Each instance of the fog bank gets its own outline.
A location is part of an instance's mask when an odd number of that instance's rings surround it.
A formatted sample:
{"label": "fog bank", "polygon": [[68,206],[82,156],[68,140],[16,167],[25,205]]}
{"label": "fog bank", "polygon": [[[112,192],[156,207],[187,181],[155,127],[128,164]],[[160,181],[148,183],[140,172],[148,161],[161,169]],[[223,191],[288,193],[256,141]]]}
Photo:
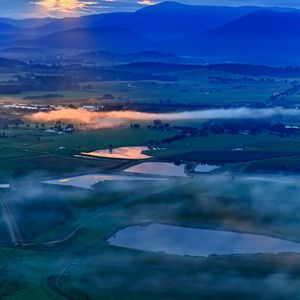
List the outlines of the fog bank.
{"label": "fog bank", "polygon": [[257,109],[247,108],[215,109],[169,113],[148,113],[132,111],[120,111],[98,112],[94,112],[81,109],[71,109],[66,109],[56,110],[49,112],[40,112],[25,116],[26,119],[32,122],[45,123],[52,123],[59,121],[73,123],[84,129],[89,129],[112,128],[122,126],[134,121],[149,120],[159,119],[164,121],[187,120],[203,120],[226,119],[246,119],[265,118],[285,116],[300,116],[300,110],[294,109],[272,108]]}

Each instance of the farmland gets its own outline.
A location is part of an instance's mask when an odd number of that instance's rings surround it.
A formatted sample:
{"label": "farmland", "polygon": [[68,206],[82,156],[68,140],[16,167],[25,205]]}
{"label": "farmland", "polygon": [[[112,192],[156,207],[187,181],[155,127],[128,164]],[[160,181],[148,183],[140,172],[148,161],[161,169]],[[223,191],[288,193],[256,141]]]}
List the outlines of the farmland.
{"label": "farmland", "polygon": [[[135,226],[144,228],[156,224],[229,233],[254,234],[262,238],[275,238],[285,242],[299,244],[299,175],[300,171],[299,70],[295,68],[277,68],[230,64],[224,65],[183,65],[148,63],[105,66],[78,63],[78,58],[67,57],[61,64],[28,64],[17,70],[1,69],[0,128],[0,233],[0,299],[112,299],[116,300],[185,299],[255,300],[260,299],[277,300],[298,298],[300,256],[298,252],[249,253],[221,255],[207,249],[210,255],[196,256],[171,254],[167,252],[134,249],[133,244],[128,247],[115,247],[108,242],[121,231]],[[131,149],[143,149],[138,158],[128,156],[113,158],[116,153],[130,151]],[[208,243],[194,238],[194,245],[214,243],[212,237]],[[230,252],[231,243],[224,243],[223,248]],[[140,173],[129,171],[140,169]]]}

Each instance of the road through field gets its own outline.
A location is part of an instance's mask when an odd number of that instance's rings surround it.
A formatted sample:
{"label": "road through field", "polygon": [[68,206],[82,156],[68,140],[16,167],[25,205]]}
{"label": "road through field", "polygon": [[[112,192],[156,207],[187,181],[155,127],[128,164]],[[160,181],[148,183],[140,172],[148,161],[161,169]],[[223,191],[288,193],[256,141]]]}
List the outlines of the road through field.
{"label": "road through field", "polygon": [[22,234],[21,233],[17,222],[15,218],[14,212],[12,209],[4,196],[2,191],[0,189],[0,203],[2,210],[3,217],[6,223],[11,240],[14,245],[18,246],[22,246],[23,242]]}

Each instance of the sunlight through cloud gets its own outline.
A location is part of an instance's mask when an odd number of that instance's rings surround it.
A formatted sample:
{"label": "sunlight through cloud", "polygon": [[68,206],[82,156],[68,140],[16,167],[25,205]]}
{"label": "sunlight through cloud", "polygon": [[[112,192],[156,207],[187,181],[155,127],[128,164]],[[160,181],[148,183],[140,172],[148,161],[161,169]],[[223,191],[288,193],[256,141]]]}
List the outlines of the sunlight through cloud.
{"label": "sunlight through cloud", "polygon": [[154,5],[158,3],[158,2],[151,0],[140,0],[142,1],[138,1],[137,3],[143,5]]}
{"label": "sunlight through cloud", "polygon": [[65,15],[72,14],[79,14],[82,12],[91,10],[94,7],[99,3],[95,1],[68,0],[41,0],[36,3],[39,7],[42,10],[51,14]]}

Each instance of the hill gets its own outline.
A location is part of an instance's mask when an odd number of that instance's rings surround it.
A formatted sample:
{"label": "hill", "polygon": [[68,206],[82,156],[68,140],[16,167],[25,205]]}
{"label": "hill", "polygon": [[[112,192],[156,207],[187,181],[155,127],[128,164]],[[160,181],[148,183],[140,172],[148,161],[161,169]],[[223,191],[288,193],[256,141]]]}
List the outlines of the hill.
{"label": "hill", "polygon": [[149,6],[139,10],[123,19],[121,26],[138,32],[153,39],[157,39],[181,37],[202,32],[225,24],[251,12],[259,10],[259,7],[235,7],[209,6],[189,5],[173,2],[162,2],[160,4]]}
{"label": "hill", "polygon": [[169,62],[167,63],[181,62],[184,60],[177,56],[172,54],[153,51],[145,51],[129,53],[117,53],[105,51],[96,51],[94,52],[88,52],[77,55],[71,58],[73,60],[77,60],[80,62],[84,61],[85,63],[107,65],[111,65],[128,63],[133,62],[143,62],[147,61],[154,62]]}
{"label": "hill", "polygon": [[179,72],[193,70],[212,70],[219,71],[236,74],[248,76],[263,76],[286,77],[294,77],[300,76],[300,67],[273,67],[261,65],[228,63],[226,64],[203,64],[199,65],[185,64],[157,63],[153,62],[138,62],[136,63],[132,63],[119,66],[116,68],[123,71],[132,72],[141,72],[154,74],[157,73],[166,73]]}
{"label": "hill", "polygon": [[44,33],[44,35],[53,33],[61,31],[65,31],[73,29],[84,28],[112,27],[122,27],[120,25],[124,17],[128,15],[128,13],[104,13],[102,14],[90,15],[79,17],[68,17],[60,19],[54,19],[54,20],[36,28],[34,30],[40,34]]}
{"label": "hill", "polygon": [[6,69],[12,71],[10,70],[22,69],[28,66],[26,63],[16,60],[12,59],[8,59],[0,57],[0,69]]}
{"label": "hill", "polygon": [[297,60],[298,54],[300,50],[300,11],[288,12],[278,12],[270,10],[262,10],[247,15],[213,30],[211,30],[192,36],[155,45],[154,48],[164,51],[170,51],[172,48],[177,54],[204,56],[207,57],[246,57],[261,56]]}
{"label": "hill", "polygon": [[11,44],[13,46],[40,47],[47,48],[70,49],[77,49],[100,50],[122,52],[135,51],[144,47],[144,46],[150,42],[145,38],[124,28],[114,27],[101,27],[99,28],[75,29],[59,32],[40,38],[36,39],[19,41]]}
{"label": "hill", "polygon": [[0,23],[4,23],[15,27],[26,29],[30,29],[45,25],[46,24],[52,22],[59,19],[51,18],[37,18],[19,19],[15,19],[0,17]]}
{"label": "hill", "polygon": [[11,25],[4,23],[0,23],[0,34],[4,34],[6,35],[11,34],[15,34],[20,32],[21,30],[21,29]]}
{"label": "hill", "polygon": [[37,32],[47,34],[77,28],[92,28],[108,26],[115,26],[125,28],[143,35],[155,40],[157,39],[181,37],[202,32],[225,24],[249,13],[258,10],[258,7],[231,7],[209,6],[187,5],[174,2],[164,2],[156,5],[148,6],[132,13],[107,13],[94,15],[90,15],[76,18],[66,18],[55,20],[35,29]]}

